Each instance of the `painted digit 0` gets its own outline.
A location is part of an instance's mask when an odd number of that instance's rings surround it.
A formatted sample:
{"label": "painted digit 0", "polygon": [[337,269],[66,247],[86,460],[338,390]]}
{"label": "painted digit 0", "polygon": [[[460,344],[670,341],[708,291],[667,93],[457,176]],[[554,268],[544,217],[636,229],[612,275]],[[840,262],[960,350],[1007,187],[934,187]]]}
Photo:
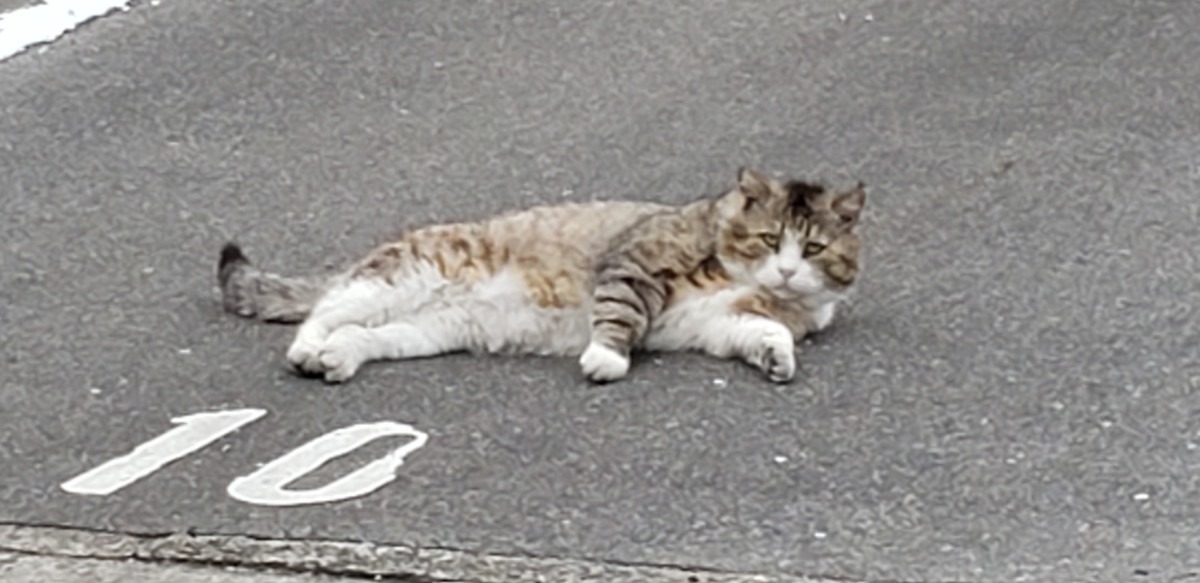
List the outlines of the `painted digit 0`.
{"label": "painted digit 0", "polygon": [[[395,479],[397,470],[407,455],[424,446],[428,438],[427,434],[406,424],[386,421],[351,426],[322,435],[266,464],[250,475],[237,478],[230,483],[227,493],[232,497],[245,503],[268,506],[287,506],[334,502],[370,494]],[[413,438],[384,456],[340,478],[321,487],[302,490],[289,490],[284,487],[333,459],[351,452],[377,439],[389,436],[404,436]]]}

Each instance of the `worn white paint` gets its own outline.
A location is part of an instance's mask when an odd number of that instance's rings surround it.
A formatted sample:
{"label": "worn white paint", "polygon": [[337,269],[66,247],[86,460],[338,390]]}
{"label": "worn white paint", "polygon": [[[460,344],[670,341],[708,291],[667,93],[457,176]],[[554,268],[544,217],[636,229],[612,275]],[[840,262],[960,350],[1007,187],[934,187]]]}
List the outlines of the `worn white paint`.
{"label": "worn white paint", "polygon": [[[334,502],[366,495],[393,481],[406,456],[424,446],[428,438],[427,434],[406,424],[385,421],[350,426],[322,435],[266,464],[250,475],[237,478],[229,485],[227,492],[232,498],[251,504],[269,506],[290,506]],[[377,439],[390,436],[406,436],[412,439],[380,458],[322,487],[300,490],[288,490],[284,487],[333,459],[349,453]]]}
{"label": "worn white paint", "polygon": [[262,417],[268,412],[263,409],[241,409],[227,411],[200,413],[175,418],[170,421],[178,426],[138,446],[127,455],[113,459],[62,484],[61,489],[74,494],[89,495],[108,495],[121,489],[172,462],[198,450],[245,425]]}
{"label": "worn white paint", "polygon": [[42,3],[22,8],[0,15],[0,60],[6,59],[23,51],[33,45],[53,41],[83,23],[106,14],[115,9],[127,9],[130,0],[46,0]]}

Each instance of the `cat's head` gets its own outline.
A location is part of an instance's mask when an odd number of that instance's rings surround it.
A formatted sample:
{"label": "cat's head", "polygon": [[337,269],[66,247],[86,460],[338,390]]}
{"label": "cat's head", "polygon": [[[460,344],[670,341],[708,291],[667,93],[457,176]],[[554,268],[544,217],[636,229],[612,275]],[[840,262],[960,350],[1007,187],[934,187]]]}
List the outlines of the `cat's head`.
{"label": "cat's head", "polygon": [[824,187],[798,180],[779,182],[744,167],[738,174],[738,186],[718,201],[717,254],[723,266],[735,279],[756,283],[774,295],[786,299],[816,295],[826,292],[840,293],[846,291],[856,280],[862,243],[855,229],[865,202],[865,186],[861,183],[848,190],[829,193]]}

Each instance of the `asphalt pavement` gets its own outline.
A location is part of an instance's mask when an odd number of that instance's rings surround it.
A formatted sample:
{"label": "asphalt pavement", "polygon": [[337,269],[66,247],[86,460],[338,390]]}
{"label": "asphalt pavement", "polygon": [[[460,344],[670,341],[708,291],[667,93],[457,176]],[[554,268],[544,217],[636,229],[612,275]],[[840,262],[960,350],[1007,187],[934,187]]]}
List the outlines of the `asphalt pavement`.
{"label": "asphalt pavement", "polygon": [[[0,61],[0,550],[93,557],[86,536],[118,537],[126,547],[157,541],[169,549],[120,557],[306,567],[262,545],[348,545],[332,571],[478,581],[553,580],[642,568],[628,580],[1073,581],[1184,581],[1200,577],[1200,315],[1200,3],[1169,0],[868,0],[433,2],[264,0],[252,3],[164,0],[92,21],[46,48]],[[830,329],[800,346],[798,380],[775,387],[747,366],[690,355],[645,356],[624,383],[589,387],[571,359],[457,356],[368,366],[349,385],[332,387],[288,373],[283,357],[292,329],[243,321],[220,311],[213,274],[219,246],[236,238],[258,264],[290,272],[330,270],[402,229],[548,202],[616,198],[680,202],[728,188],[741,164],[835,183],[861,179],[868,184],[866,266],[854,301]],[[354,567],[364,548],[443,554],[466,566],[450,575],[417,561]],[[406,448],[379,483],[336,481]],[[333,460],[342,427],[380,438]],[[325,502],[287,506],[289,481]],[[500,575],[472,566],[499,562],[512,569]],[[332,460],[307,473],[304,462]]]}

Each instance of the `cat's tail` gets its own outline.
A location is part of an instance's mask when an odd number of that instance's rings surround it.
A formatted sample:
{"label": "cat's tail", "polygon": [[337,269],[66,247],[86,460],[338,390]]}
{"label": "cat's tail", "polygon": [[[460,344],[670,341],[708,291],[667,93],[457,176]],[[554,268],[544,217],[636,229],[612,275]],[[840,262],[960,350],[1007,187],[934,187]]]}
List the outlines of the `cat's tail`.
{"label": "cat's tail", "polygon": [[303,321],[326,290],[328,280],[315,278],[289,277],[263,271],[254,267],[237,244],[229,241],[221,250],[217,273],[224,308],[230,312],[246,318],[256,318],[264,321],[292,323]]}

